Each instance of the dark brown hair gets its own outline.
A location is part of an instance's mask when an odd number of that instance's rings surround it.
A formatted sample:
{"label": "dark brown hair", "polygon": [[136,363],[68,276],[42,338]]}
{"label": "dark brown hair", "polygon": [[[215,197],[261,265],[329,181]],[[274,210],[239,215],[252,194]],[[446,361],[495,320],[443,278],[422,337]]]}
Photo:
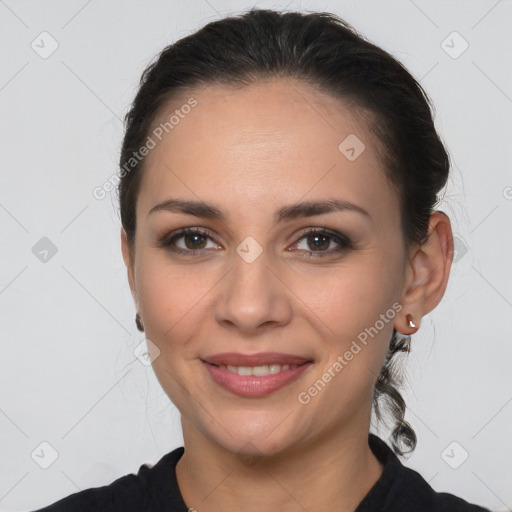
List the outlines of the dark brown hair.
{"label": "dark brown hair", "polygon": [[[429,220],[439,199],[438,194],[446,183],[449,171],[449,157],[435,129],[431,102],[422,87],[395,58],[357,33],[355,29],[334,14],[322,12],[304,13],[275,11],[254,8],[247,12],[209,23],[194,33],[166,47],[142,74],[139,90],[125,118],[125,134],[121,149],[119,195],[121,222],[133,255],[136,226],[136,202],[145,159],[133,161],[132,155],[145,145],[151,127],[157,115],[171,100],[202,85],[244,86],[265,79],[279,77],[299,79],[349,104],[354,113],[364,117],[378,142],[386,175],[396,188],[400,203],[404,244],[422,244],[427,240]],[[387,356],[374,390],[373,404],[378,421],[382,419],[381,404],[383,400],[394,420],[391,436],[394,452],[400,455],[415,450],[417,436],[404,418],[406,405],[398,389],[400,381],[397,371],[395,355],[404,350],[404,343],[394,329]],[[128,169],[126,164],[131,158],[133,165]]]}

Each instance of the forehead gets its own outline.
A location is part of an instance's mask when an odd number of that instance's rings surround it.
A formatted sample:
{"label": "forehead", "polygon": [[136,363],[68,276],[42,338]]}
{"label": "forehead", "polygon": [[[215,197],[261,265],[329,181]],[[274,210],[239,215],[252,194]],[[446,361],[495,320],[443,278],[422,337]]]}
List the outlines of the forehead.
{"label": "forehead", "polygon": [[231,203],[234,208],[242,204],[262,205],[262,198],[278,203],[297,201],[306,195],[307,199],[337,192],[346,200],[366,203],[369,209],[375,208],[377,200],[391,200],[394,194],[385,176],[374,137],[358,113],[339,100],[307,84],[291,79],[277,79],[241,87],[210,85],[195,89],[168,104],[154,120],[150,134],[160,127],[161,140],[154,136],[156,144],[146,158],[140,192],[141,214],[145,214],[157,202],[165,200],[168,195],[215,201],[216,196]]}

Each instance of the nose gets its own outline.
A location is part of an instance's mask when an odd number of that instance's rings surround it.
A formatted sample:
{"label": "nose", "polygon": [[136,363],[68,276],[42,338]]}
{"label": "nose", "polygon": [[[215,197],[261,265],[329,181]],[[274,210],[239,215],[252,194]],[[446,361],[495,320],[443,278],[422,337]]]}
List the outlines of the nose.
{"label": "nose", "polygon": [[290,322],[292,315],[292,302],[293,294],[284,275],[280,275],[278,265],[271,266],[264,250],[254,261],[248,262],[238,255],[234,257],[233,266],[231,270],[222,281],[223,288],[219,296],[215,311],[217,322],[228,328],[247,334],[255,334],[272,327],[283,326]]}

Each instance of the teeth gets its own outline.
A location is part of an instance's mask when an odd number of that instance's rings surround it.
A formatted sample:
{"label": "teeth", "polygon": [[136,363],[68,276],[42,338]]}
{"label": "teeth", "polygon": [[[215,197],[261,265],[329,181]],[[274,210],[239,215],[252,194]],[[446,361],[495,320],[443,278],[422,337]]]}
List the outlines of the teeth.
{"label": "teeth", "polygon": [[256,366],[252,368],[252,375],[259,376],[265,376],[269,374],[269,366],[267,365],[263,365],[261,366]]}
{"label": "teeth", "polygon": [[248,376],[252,375],[252,368],[250,367],[238,367],[238,371],[239,375],[246,376]]}
{"label": "teeth", "polygon": [[277,372],[281,371],[281,365],[275,364],[271,364],[273,365],[269,365],[269,373],[272,374],[279,373]]}
{"label": "teeth", "polygon": [[270,365],[263,365],[251,367],[242,366],[224,365],[220,365],[219,364],[220,368],[224,368],[234,373],[244,376],[266,376],[270,374],[275,374],[285,370],[294,369],[298,366],[296,365],[286,365],[272,364]]}

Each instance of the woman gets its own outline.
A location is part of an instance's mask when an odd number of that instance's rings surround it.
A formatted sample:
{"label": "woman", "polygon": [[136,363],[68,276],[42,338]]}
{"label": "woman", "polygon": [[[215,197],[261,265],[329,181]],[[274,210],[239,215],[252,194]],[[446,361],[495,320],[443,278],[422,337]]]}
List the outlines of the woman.
{"label": "woman", "polygon": [[[142,76],[140,88],[127,117],[120,162],[121,246],[137,311],[136,326],[146,334],[153,367],[161,385],[181,413],[185,445],[164,456],[154,467],[142,466],[137,475],[127,475],[106,486],[75,493],[42,511],[268,510],[305,511],[480,511],[485,509],[447,493],[436,493],[418,473],[402,465],[397,456],[415,450],[416,435],[404,418],[405,404],[398,390],[394,364],[400,352],[410,351],[410,336],[419,330],[422,318],[439,304],[447,285],[453,254],[453,241],[449,218],[435,208],[449,171],[449,158],[434,128],[429,102],[421,87],[396,59],[358,35],[349,25],[329,13],[284,13],[253,9],[243,15],[219,20],[166,48]],[[369,432],[372,409],[380,419],[386,404],[394,420],[390,445]]]}

